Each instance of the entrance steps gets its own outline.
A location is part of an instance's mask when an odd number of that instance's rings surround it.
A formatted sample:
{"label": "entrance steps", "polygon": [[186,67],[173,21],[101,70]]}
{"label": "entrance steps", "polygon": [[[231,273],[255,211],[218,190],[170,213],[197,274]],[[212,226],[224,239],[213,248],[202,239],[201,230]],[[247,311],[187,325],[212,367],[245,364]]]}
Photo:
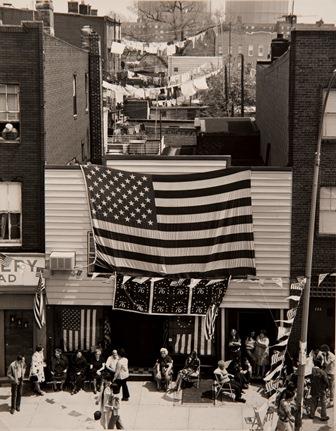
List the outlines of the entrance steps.
{"label": "entrance steps", "polygon": [[138,381],[145,381],[152,380],[153,376],[152,372],[152,368],[146,367],[129,367],[129,380]]}

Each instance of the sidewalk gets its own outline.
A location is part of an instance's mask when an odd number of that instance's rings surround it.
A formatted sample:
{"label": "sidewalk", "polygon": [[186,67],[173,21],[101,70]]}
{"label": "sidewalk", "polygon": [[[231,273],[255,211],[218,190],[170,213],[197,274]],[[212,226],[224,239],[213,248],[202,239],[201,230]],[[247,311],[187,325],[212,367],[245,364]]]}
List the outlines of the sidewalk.
{"label": "sidewalk", "polygon": [[[129,382],[131,397],[128,402],[122,402],[120,414],[126,430],[158,430],[163,431],[180,430],[203,430],[242,431],[251,429],[244,418],[253,416],[253,406],[258,407],[266,401],[257,392],[257,387],[250,387],[245,396],[246,404],[236,403],[228,399],[218,401],[215,406],[211,401],[196,403],[182,403],[181,394],[157,392],[151,382]],[[98,424],[93,421],[93,412],[98,409],[95,403],[95,397],[93,393],[83,391],[73,396],[66,392],[48,392],[42,397],[33,395],[22,398],[22,411],[13,415],[9,414],[10,388],[1,387],[0,392],[0,431],[65,430],[83,430],[98,429]],[[315,418],[314,422],[310,420],[304,420],[304,431],[326,431],[334,429],[331,420],[327,423],[322,423]],[[267,431],[274,431],[277,419],[275,414],[272,424]],[[333,409],[328,409],[329,417]]]}

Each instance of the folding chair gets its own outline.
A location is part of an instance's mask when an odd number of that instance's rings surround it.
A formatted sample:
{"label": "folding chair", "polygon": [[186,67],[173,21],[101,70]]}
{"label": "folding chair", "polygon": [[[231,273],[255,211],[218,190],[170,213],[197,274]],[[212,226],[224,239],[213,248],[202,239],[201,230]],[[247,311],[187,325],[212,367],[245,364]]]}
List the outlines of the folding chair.
{"label": "folding chair", "polygon": [[200,384],[200,365],[195,372],[194,375],[189,375],[188,378],[189,382],[192,383],[193,387],[195,385],[196,388],[199,388]]}
{"label": "folding chair", "polygon": [[275,411],[269,411],[270,407],[270,404],[268,399],[267,401],[257,408],[253,406],[254,413],[254,417],[249,417],[245,418],[245,422],[251,426],[250,430],[257,431],[264,431],[266,423],[273,420],[273,412]]}
{"label": "folding chair", "polygon": [[222,395],[225,394],[229,395],[233,400],[235,398],[235,394],[231,386],[231,383],[229,382],[224,383],[220,381],[220,377],[221,376],[216,373],[214,373],[215,377],[214,384],[213,382],[214,401],[214,405],[216,405],[216,401],[218,398],[220,394],[221,396],[221,401],[222,399]]}

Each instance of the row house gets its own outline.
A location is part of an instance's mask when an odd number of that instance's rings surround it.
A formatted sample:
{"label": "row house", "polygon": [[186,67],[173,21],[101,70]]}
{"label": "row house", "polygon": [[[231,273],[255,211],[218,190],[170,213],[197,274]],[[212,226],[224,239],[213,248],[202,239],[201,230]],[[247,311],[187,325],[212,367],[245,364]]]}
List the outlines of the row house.
{"label": "row house", "polygon": [[[291,276],[304,273],[307,245],[308,231],[314,160],[322,112],[323,99],[336,67],[335,51],[336,47],[336,32],[334,28],[319,27],[315,25],[297,26],[291,34],[291,41],[289,50],[286,45],[281,56],[272,62],[263,62],[257,65],[257,123],[260,130],[262,156],[269,166],[288,166],[292,168],[293,176],[292,224],[291,241]],[[323,119],[320,177],[314,239],[313,269],[309,321],[308,350],[323,343],[335,348],[335,279],[333,275],[336,263],[336,215],[335,208],[336,174],[334,164],[336,153],[336,83],[334,79],[332,85]],[[318,282],[318,275],[329,274],[320,285]]]}

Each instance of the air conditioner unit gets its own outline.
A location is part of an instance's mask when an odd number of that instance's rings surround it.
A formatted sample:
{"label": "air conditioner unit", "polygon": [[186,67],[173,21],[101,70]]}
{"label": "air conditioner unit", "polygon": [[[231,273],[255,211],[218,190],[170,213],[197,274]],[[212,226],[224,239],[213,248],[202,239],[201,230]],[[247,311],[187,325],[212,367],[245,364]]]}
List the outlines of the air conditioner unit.
{"label": "air conditioner unit", "polygon": [[55,271],[71,271],[74,269],[75,265],[75,252],[52,252],[50,255],[49,263],[50,267],[50,270]]}

